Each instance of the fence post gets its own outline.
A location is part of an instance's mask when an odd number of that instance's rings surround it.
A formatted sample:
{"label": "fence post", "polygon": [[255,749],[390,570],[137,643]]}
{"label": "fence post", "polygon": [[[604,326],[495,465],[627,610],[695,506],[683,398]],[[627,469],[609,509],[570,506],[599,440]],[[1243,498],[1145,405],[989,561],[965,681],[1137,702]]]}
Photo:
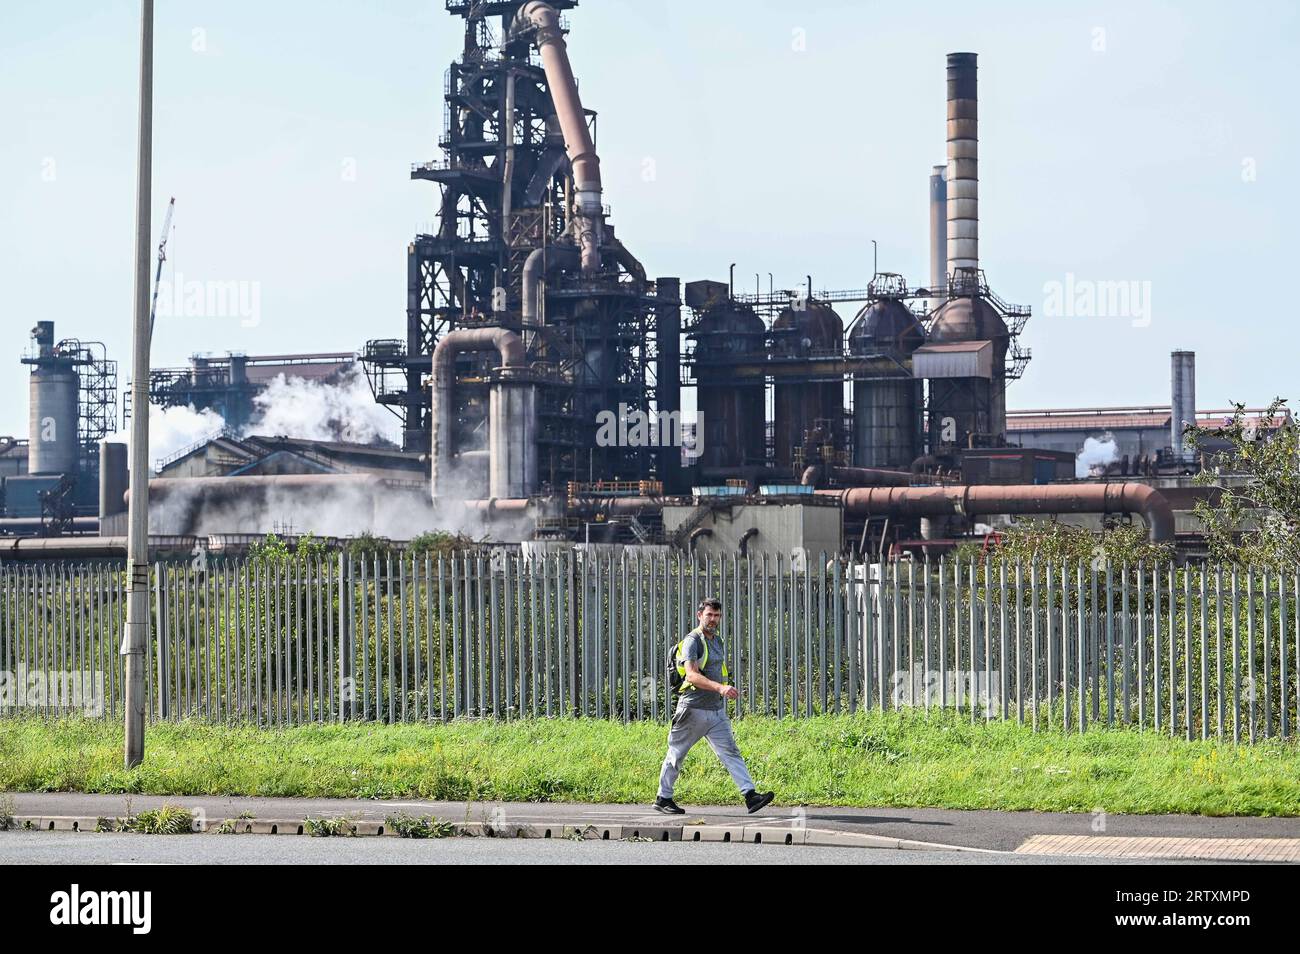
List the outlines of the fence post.
{"label": "fence post", "polygon": [[155,614],[158,622],[155,630],[157,645],[157,655],[158,715],[160,719],[169,719],[171,714],[170,689],[167,676],[169,672],[169,628],[164,610],[166,603],[164,596],[164,577],[165,571],[163,563],[155,563]]}
{"label": "fence post", "polygon": [[344,554],[340,553],[338,558],[339,600],[338,635],[338,657],[339,677],[338,716],[340,722],[352,719],[352,707],[354,691],[353,674],[353,644],[352,621],[353,589],[348,578],[350,566]]}
{"label": "fence post", "polygon": [[568,608],[567,616],[569,669],[569,697],[572,714],[576,717],[584,714],[580,694],[584,691],[579,664],[579,651],[577,635],[577,618],[579,612],[583,613],[585,619],[586,605],[579,606],[575,581],[575,571],[573,550],[564,552],[565,592],[562,604]]}

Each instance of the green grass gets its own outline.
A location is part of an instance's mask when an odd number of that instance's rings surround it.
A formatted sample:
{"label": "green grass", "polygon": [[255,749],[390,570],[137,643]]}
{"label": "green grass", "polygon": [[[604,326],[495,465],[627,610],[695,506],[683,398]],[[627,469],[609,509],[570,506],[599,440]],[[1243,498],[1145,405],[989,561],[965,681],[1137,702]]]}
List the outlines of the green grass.
{"label": "green grass", "polygon": [[[313,796],[482,800],[645,803],[652,799],[666,741],[666,728],[654,723],[628,725],[592,720],[461,721],[445,725],[323,725],[275,731],[194,723],[158,724],[148,728],[145,764],[131,771],[122,768],[122,727],[97,720],[0,720],[0,791],[67,791],[193,795]],[[780,804],[975,808],[1227,815],[1300,815],[1300,749],[1293,743],[1271,742],[1239,747],[1211,742],[1189,742],[1132,730],[1091,730],[1082,736],[1030,730],[1012,722],[973,726],[954,713],[876,713],[791,720],[748,718],[735,724],[738,741],[760,786],[777,790]],[[738,799],[734,788],[712,752],[702,742],[688,758],[676,795],[686,804],[731,804]]]}

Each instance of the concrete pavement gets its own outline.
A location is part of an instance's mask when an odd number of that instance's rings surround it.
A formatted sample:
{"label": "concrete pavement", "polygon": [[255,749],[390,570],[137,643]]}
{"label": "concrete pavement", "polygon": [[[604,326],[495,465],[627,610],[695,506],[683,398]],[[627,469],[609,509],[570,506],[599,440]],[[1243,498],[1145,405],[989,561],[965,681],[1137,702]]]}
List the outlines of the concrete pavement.
{"label": "concrete pavement", "polygon": [[631,837],[659,840],[775,841],[779,843],[995,852],[1034,851],[1050,836],[1049,844],[1071,846],[1068,853],[1078,857],[1107,852],[1101,840],[1116,837],[1141,841],[1151,857],[1207,857],[1246,860],[1300,860],[1300,818],[1219,818],[1179,815],[1130,815],[833,807],[782,807],[778,803],[751,817],[739,806],[688,806],[685,816],[663,816],[642,805],[483,802],[190,796],[96,795],[73,793],[13,793],[13,814],[19,818],[82,818],[115,817],[168,804],[197,813],[211,827],[228,818],[290,822],[292,834],[303,819],[345,816],[363,826],[359,833],[379,834],[387,817],[397,814],[434,817],[483,834],[526,834],[558,838],[578,829],[589,838],[614,840]]}

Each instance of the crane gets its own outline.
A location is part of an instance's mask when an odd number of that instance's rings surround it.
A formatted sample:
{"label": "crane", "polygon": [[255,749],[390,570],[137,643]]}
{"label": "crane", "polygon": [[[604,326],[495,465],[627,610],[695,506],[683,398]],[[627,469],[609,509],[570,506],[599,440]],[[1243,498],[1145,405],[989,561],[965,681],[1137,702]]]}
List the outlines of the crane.
{"label": "crane", "polygon": [[156,275],[150,310],[149,337],[151,341],[154,324],[161,274],[166,257],[166,247],[171,228],[171,223],[176,198],[171,197],[168,204],[162,231],[161,239],[158,247]]}

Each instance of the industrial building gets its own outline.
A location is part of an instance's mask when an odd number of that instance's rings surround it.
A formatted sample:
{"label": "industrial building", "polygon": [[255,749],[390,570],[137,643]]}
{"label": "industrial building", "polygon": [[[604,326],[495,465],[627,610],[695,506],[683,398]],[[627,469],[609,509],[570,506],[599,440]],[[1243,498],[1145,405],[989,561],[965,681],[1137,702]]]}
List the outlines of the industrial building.
{"label": "industrial building", "polygon": [[0,534],[53,535],[94,531],[99,499],[100,441],[115,430],[117,402],[117,363],[107,358],[103,343],[69,338],[56,340],[53,321],[39,321],[31,332],[32,347],[20,362],[30,368],[28,440],[0,437],[0,488],[3,492]]}
{"label": "industrial building", "polygon": [[[333,383],[356,364],[356,354],[352,352],[285,354],[252,356],[232,353],[221,356],[198,354],[191,356],[188,366],[152,369],[149,376],[150,405],[161,407],[191,407],[197,411],[212,410],[223,418],[228,429],[238,432],[249,423],[253,415],[255,398],[273,381],[282,374],[287,380],[306,380]],[[125,396],[124,419],[130,419],[129,390]]]}
{"label": "industrial building", "polygon": [[[1004,299],[986,277],[980,253],[977,55],[952,52],[946,60],[945,164],[924,169],[929,193],[930,270],[921,282],[882,272],[850,289],[816,289],[810,275],[799,288],[738,293],[733,276],[654,277],[618,232],[601,177],[593,111],[580,92],[565,38],[577,0],[446,0],[446,11],[464,22],[460,52],[445,73],[441,157],[412,164],[410,179],[436,190],[437,225],[407,245],[406,320],[402,335],[366,341],[359,354],[375,399],[402,421],[401,449],[246,434],[255,397],[277,373],[336,379],[355,354],[194,357],[188,367],[156,370],[150,377],[151,401],[218,411],[229,429],[166,459],[151,486],[154,529],[167,534],[253,533],[290,511],[312,519],[311,501],[342,493],[361,520],[400,516],[403,530],[467,527],[492,539],[543,545],[583,542],[672,545],[704,552],[802,554],[851,548],[866,552],[936,551],[1016,516],[1140,519],[1159,540],[1193,531],[1157,486],[1176,484],[1178,507],[1190,509],[1196,495],[1178,482],[1198,465],[1182,445],[1182,423],[1222,413],[1195,411],[1194,356],[1173,354],[1170,408],[1007,411],[1007,387],[1024,374],[1031,354],[1020,342],[1031,310]],[[56,379],[65,412],[84,351],[43,351],[41,401],[52,400]],[[42,466],[61,473],[92,465],[88,430],[73,448],[41,449]],[[1088,437],[1114,443],[1115,452],[1088,481],[1076,481],[1076,458]],[[683,390],[694,389],[697,417],[682,419]],[[0,470],[14,462],[14,446],[0,445]],[[121,524],[117,492],[102,515]],[[350,533],[348,526],[319,526],[321,535]],[[582,89],[599,95],[598,76]]]}

